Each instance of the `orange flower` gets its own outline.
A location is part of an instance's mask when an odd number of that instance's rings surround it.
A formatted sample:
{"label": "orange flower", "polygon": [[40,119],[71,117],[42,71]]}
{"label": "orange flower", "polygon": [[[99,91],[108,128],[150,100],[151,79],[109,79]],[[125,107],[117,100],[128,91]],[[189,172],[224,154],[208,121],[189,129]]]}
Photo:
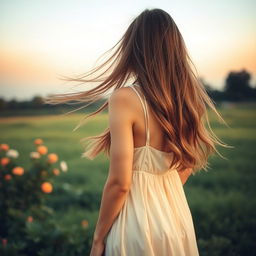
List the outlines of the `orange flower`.
{"label": "orange flower", "polygon": [[12,172],[13,174],[18,175],[20,176],[24,174],[24,169],[21,167],[18,166],[14,168],[13,167]]}
{"label": "orange flower", "polygon": [[46,146],[42,145],[41,145],[37,147],[37,151],[42,155],[43,155],[47,154],[48,150],[48,148]]}
{"label": "orange flower", "polygon": [[1,165],[5,166],[6,165],[10,162],[10,159],[7,157],[3,157],[1,160]]}
{"label": "orange flower", "polygon": [[59,169],[55,168],[51,171],[55,174],[54,175],[58,176],[60,173]]}
{"label": "orange flower", "polygon": [[29,223],[33,222],[33,217],[32,216],[28,216],[27,218],[27,222],[31,222]]}
{"label": "orange flower", "polygon": [[53,191],[53,187],[51,183],[47,182],[45,182],[41,184],[41,190],[45,193],[51,193]]}
{"label": "orange flower", "polygon": [[39,138],[38,138],[34,140],[34,144],[37,145],[41,145],[43,142],[43,140]]}
{"label": "orange flower", "polygon": [[9,149],[9,145],[7,144],[0,144],[0,149],[4,151],[7,151]]}
{"label": "orange flower", "polygon": [[82,220],[81,224],[83,228],[87,228],[89,223],[88,222],[87,220]]}
{"label": "orange flower", "polygon": [[10,174],[6,174],[4,177],[4,179],[8,181],[12,179],[12,176]]}
{"label": "orange flower", "polygon": [[52,164],[57,162],[58,161],[58,157],[57,154],[53,153],[52,153],[48,155],[48,163]]}

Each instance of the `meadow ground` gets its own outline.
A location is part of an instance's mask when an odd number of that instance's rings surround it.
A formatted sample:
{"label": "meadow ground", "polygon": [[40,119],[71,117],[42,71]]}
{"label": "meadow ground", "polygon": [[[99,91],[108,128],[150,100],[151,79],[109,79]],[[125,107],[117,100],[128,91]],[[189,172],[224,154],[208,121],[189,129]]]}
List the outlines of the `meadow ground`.
{"label": "meadow ground", "polygon": [[[219,151],[229,160],[223,159],[216,155],[210,158],[211,169],[207,172],[203,171],[189,178],[184,188],[193,217],[199,247],[200,255],[255,255],[256,246],[255,242],[256,236],[256,220],[255,216],[256,208],[255,192],[256,178],[256,153],[255,149],[256,135],[256,112],[254,106],[233,105],[226,108],[218,108],[230,127],[220,124],[211,112],[210,118],[213,129],[222,140],[235,148],[227,149],[218,147]],[[71,229],[72,225],[80,224],[82,219],[87,219],[89,223],[88,230],[92,235],[97,218],[101,195],[108,171],[108,159],[102,153],[93,161],[81,157],[83,150],[80,140],[85,137],[98,134],[107,127],[107,114],[102,114],[92,119],[75,131],[72,131],[85,114],[78,113],[65,116],[55,115],[0,117],[0,125],[1,143],[8,143],[10,147],[18,150],[20,154],[18,162],[28,169],[30,165],[29,152],[36,150],[32,140],[39,138],[43,139],[44,143],[48,148],[50,153],[55,151],[59,156],[60,160],[65,160],[68,164],[69,170],[57,177],[54,186],[54,192],[48,197],[48,204],[55,209],[55,217],[59,224]]]}

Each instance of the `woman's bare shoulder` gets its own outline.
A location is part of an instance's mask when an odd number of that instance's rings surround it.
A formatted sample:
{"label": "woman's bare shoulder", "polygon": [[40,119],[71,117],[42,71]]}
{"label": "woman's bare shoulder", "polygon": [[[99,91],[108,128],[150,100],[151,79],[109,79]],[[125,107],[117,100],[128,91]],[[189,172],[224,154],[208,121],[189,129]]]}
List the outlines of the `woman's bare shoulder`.
{"label": "woman's bare shoulder", "polygon": [[118,103],[122,105],[124,104],[128,104],[128,105],[132,106],[134,102],[134,96],[131,88],[129,87],[122,87],[113,91],[109,98],[109,102],[112,103]]}

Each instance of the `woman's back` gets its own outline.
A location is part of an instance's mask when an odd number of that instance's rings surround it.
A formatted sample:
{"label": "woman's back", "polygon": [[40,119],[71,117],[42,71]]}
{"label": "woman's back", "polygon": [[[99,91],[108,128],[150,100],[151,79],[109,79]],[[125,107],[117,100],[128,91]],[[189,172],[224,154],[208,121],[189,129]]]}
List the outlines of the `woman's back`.
{"label": "woman's back", "polygon": [[[134,104],[134,113],[135,119],[133,129],[134,146],[135,148],[140,147],[145,145],[146,131],[145,116],[145,112],[143,108],[143,106],[140,99],[136,93],[139,93],[141,98],[145,101],[144,97],[138,84],[134,84],[136,85],[128,86],[129,87],[136,86],[136,91],[132,90],[133,92],[131,96],[131,99]],[[148,116],[148,128],[150,136],[150,140],[149,145],[152,147],[157,149],[161,151],[169,151],[165,149],[166,142],[165,144],[165,139],[161,127],[154,116],[152,112],[149,104],[146,104]]]}
{"label": "woman's back", "polygon": [[[156,147],[150,144],[151,140],[159,130],[154,130],[155,133],[150,132],[149,124],[154,124],[154,119],[150,123],[149,113],[145,98],[139,92],[139,88],[131,86],[136,94],[141,105],[142,111],[138,106],[137,102],[133,107],[139,112],[136,112],[134,126],[135,141],[132,170],[132,184],[129,193],[121,210],[106,237],[105,256],[126,256],[130,255],[139,256],[163,256],[167,255],[188,256],[194,256],[199,255],[196,240],[192,218],[180,178],[175,168],[168,168],[173,154]],[[162,142],[163,137],[159,137],[154,142]]]}

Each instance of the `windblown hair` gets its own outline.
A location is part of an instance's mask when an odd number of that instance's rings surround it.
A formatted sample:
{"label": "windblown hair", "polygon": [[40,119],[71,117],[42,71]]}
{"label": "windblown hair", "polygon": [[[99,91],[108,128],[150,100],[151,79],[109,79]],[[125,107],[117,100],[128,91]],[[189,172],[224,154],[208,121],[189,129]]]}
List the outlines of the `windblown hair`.
{"label": "windblown hair", "polygon": [[[93,116],[104,110],[108,105],[108,100],[105,96],[111,89],[115,90],[126,85],[131,79],[140,85],[143,93],[155,117],[164,131],[168,147],[173,154],[173,159],[170,167],[176,165],[179,172],[187,168],[192,168],[194,174],[201,169],[208,170],[209,165],[208,158],[212,153],[217,153],[224,158],[218,151],[216,147],[218,145],[229,147],[220,140],[213,132],[210,125],[207,112],[207,107],[214,111],[220,120],[226,124],[224,120],[216,109],[213,102],[208,95],[204,86],[196,74],[196,70],[187,50],[182,36],[172,17],[166,12],[160,9],[146,9],[132,21],[124,35],[110,50],[117,48],[111,56],[102,64],[88,72],[75,78],[65,77],[64,80],[86,83],[99,82],[97,86],[86,91],[71,93],[50,95],[44,102],[52,104],[71,102],[89,102],[85,107],[100,99],[105,99],[104,103],[95,111],[87,115],[83,119]],[[81,139],[91,141],[82,156],[92,159],[102,151],[109,156],[111,140],[109,126],[102,134]],[[98,75],[95,74],[108,64],[110,65]],[[89,79],[90,75],[96,76]],[[107,71],[111,73],[106,75]],[[208,128],[205,126],[205,120]],[[77,128],[81,126],[80,122]]]}

